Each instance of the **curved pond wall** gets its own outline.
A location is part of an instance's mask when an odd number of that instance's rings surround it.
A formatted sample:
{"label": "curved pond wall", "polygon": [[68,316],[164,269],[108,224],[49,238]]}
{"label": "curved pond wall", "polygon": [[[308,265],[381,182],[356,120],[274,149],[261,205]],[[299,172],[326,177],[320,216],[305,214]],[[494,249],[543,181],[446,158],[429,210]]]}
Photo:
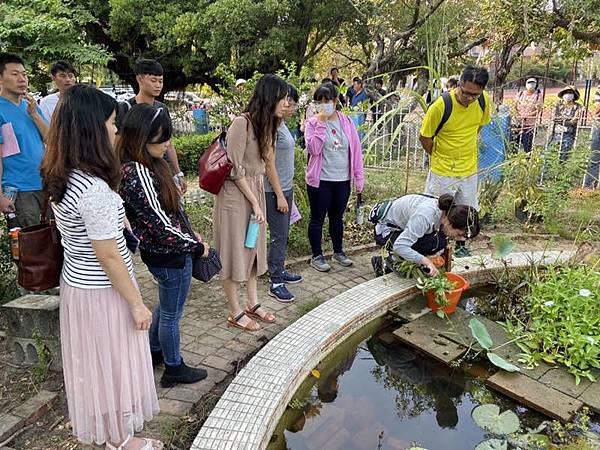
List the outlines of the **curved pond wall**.
{"label": "curved pond wall", "polygon": [[[233,380],[207,419],[196,437],[191,450],[254,450],[266,448],[279,420],[295,392],[314,366],[341,342],[369,322],[420,293],[414,280],[401,279],[393,273],[361,284],[327,301],[300,318],[277,335],[255,355]],[[453,268],[453,272],[461,274],[474,286],[485,284],[491,281],[493,273],[508,269],[519,269],[533,264],[544,265],[563,262],[573,256],[573,252],[540,252],[512,253],[502,261],[486,257],[462,258]]]}

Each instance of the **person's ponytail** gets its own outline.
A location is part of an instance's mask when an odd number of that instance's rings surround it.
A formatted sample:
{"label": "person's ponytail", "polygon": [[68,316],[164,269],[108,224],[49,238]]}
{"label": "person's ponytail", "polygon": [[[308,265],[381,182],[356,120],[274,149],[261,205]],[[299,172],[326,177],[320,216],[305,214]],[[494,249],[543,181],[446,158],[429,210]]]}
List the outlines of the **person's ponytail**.
{"label": "person's ponytail", "polygon": [[448,213],[454,204],[454,197],[450,194],[442,194],[438,199],[438,205],[439,209]]}

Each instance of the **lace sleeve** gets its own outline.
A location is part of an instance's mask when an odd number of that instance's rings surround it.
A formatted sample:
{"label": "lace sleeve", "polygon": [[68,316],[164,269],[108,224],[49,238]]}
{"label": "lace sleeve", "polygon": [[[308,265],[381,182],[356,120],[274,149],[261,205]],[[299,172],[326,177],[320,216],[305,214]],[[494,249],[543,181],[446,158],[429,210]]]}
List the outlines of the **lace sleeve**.
{"label": "lace sleeve", "polygon": [[79,202],[79,210],[90,240],[105,240],[117,238],[121,233],[119,225],[119,208],[122,204],[117,194],[109,188],[105,182],[99,181],[93,185],[85,192],[81,196]]}

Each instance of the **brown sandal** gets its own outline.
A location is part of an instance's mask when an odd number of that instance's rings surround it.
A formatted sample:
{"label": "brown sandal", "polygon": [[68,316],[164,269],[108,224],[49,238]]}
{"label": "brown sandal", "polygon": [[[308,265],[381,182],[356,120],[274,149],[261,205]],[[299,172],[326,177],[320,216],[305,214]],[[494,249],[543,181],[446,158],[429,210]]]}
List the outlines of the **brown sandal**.
{"label": "brown sandal", "polygon": [[[255,306],[250,309],[246,309],[245,312],[246,315],[255,320],[261,321],[265,323],[275,323],[276,319],[276,318],[272,313],[266,312],[265,316],[261,316],[255,312],[260,308],[261,308],[261,304],[257,303]],[[269,315],[273,318],[271,319],[266,319]]]}
{"label": "brown sandal", "polygon": [[227,323],[228,327],[232,327],[239,328],[245,331],[252,332],[258,331],[261,329],[260,325],[255,322],[257,321],[251,320],[246,326],[239,324],[239,320],[247,313],[242,311],[240,314],[233,318],[230,315],[227,319]]}

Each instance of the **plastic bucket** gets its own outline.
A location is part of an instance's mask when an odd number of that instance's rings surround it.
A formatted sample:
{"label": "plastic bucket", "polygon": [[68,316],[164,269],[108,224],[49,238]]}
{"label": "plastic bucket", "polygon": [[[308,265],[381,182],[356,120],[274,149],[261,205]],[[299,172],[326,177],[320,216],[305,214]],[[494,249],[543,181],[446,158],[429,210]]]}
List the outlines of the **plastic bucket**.
{"label": "plastic bucket", "polygon": [[[450,272],[446,272],[445,275],[448,280],[455,283],[456,288],[450,291],[445,291],[445,297],[450,304],[443,309],[443,313],[450,314],[455,311],[462,294],[465,290],[469,289],[470,285],[464,278],[456,274]],[[426,293],[427,301],[427,306],[433,311],[439,310],[440,308],[435,299],[435,292],[431,290]]]}

